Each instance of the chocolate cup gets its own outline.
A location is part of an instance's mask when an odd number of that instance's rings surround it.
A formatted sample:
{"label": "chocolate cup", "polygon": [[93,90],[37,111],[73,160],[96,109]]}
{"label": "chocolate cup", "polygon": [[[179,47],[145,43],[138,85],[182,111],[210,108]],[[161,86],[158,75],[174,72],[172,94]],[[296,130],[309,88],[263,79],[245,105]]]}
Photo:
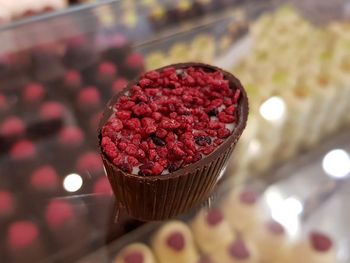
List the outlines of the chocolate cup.
{"label": "chocolate cup", "polygon": [[176,171],[166,175],[152,176],[142,176],[128,173],[123,171],[117,167],[108,159],[101,146],[101,130],[103,126],[109,119],[113,112],[113,107],[120,96],[121,96],[140,80],[138,78],[128,84],[124,91],[113,97],[108,103],[100,123],[99,134],[99,142],[102,158],[110,184],[117,199],[120,205],[124,207],[128,214],[140,220],[146,221],[167,219],[187,212],[208,198],[217,182],[221,173],[225,167],[232,152],[246,125],[249,109],[247,96],[245,91],[239,80],[230,73],[214,66],[200,63],[181,63],[167,66],[156,70],[160,71],[168,67],[173,67],[177,69],[192,67],[198,67],[208,71],[221,71],[229,82],[232,88],[237,88],[241,90],[241,96],[238,102],[236,127],[231,135],[213,152],[196,163],[190,164]]}

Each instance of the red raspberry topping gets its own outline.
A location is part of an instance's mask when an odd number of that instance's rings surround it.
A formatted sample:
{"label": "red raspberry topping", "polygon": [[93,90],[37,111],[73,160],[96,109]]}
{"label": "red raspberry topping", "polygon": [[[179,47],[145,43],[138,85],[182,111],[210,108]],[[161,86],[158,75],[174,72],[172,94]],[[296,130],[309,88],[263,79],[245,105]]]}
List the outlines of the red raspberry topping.
{"label": "red raspberry topping", "polygon": [[174,232],[170,234],[166,240],[166,244],[171,248],[176,251],[181,251],[185,246],[185,239],[182,233],[178,232]]}
{"label": "red raspberry topping", "polygon": [[26,248],[28,246],[37,239],[39,235],[39,231],[37,226],[36,225],[29,221],[17,221],[10,225],[9,230],[8,228],[7,238],[9,246],[14,250],[18,250]]}
{"label": "red raspberry topping", "polygon": [[310,234],[310,241],[312,245],[313,248],[317,251],[321,252],[325,252],[331,249],[332,245],[333,245],[332,241],[329,237],[322,233],[317,232],[313,232],[311,233]]}
{"label": "red raspberry topping", "polygon": [[26,85],[23,92],[23,100],[28,103],[39,103],[44,97],[46,92],[44,88],[41,84],[33,83]]}
{"label": "red raspberry topping", "polygon": [[127,253],[124,257],[124,262],[127,263],[144,263],[144,257],[142,253],[140,252],[134,251],[136,252]]}
{"label": "red raspberry topping", "polygon": [[142,75],[138,83],[129,89],[124,95],[119,97],[114,107],[115,112],[102,129],[101,145],[104,152],[111,161],[121,169],[128,172],[139,173],[139,175],[158,175],[173,172],[189,164],[194,163],[211,153],[231,135],[236,121],[236,114],[237,103],[240,97],[240,92],[230,87],[229,82],[220,71],[209,72],[199,68],[189,67],[181,70],[169,67],[159,71],[151,71]]}
{"label": "red raspberry topping", "polygon": [[210,226],[214,226],[220,223],[224,219],[223,214],[219,209],[214,209],[216,208],[209,210],[206,217],[207,222]]}
{"label": "red raspberry topping", "polygon": [[273,220],[272,220],[266,223],[267,230],[268,229],[272,234],[277,235],[283,235],[285,232],[285,230],[283,226],[279,223]]}
{"label": "red raspberry topping", "polygon": [[232,243],[229,247],[229,254],[230,254],[232,258],[238,259],[240,260],[247,259],[250,257],[250,253],[243,240],[236,240],[236,241]]}

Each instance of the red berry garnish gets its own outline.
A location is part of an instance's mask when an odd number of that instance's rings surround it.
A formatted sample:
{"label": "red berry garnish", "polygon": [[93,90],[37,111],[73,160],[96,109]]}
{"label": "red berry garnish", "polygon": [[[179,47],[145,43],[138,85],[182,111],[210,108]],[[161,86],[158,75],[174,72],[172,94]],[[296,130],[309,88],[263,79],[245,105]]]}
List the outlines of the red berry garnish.
{"label": "red berry garnish", "polygon": [[[232,134],[232,123],[236,122],[236,105],[240,97],[240,91],[230,87],[229,83],[221,72],[217,71],[210,72],[199,68],[190,67],[182,69],[176,69],[171,66],[160,71],[151,71],[142,75],[139,81],[118,98],[114,106],[114,113],[102,128],[102,134],[101,145],[106,156],[117,166],[125,172],[137,171],[141,176],[160,175],[175,171],[185,166],[198,161],[210,154]],[[115,83],[117,91],[124,83]]]}

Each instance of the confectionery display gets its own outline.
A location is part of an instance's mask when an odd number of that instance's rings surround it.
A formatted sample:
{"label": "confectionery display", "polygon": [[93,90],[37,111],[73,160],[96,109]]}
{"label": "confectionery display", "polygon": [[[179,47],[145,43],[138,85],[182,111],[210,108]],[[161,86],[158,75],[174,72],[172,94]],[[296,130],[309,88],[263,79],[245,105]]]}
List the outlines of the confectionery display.
{"label": "confectionery display", "polygon": [[[313,147],[325,137],[329,136],[348,123],[348,111],[346,105],[349,100],[349,81],[347,65],[349,38],[347,23],[335,22],[326,27],[320,28],[315,26],[302,17],[293,9],[289,7],[284,7],[272,14],[265,14],[251,26],[252,49],[248,56],[235,66],[232,72],[241,78],[242,82],[246,85],[251,104],[251,117],[247,126],[246,139],[244,136],[236,149],[245,160],[238,160],[233,166],[237,172],[260,174],[267,171],[271,166],[285,161],[295,156],[298,152],[307,150]],[[268,109],[271,107],[276,107],[274,112]],[[329,111],[330,107],[334,107],[333,111]],[[279,35],[283,31],[283,36]],[[271,49],[272,44],[275,48]]]}
{"label": "confectionery display", "polygon": [[[129,83],[125,92],[115,96],[106,107],[103,117],[99,138],[102,156],[106,171],[117,199],[133,217],[145,220],[157,220],[171,217],[188,211],[200,202],[205,200],[210,193],[234,147],[245,127],[248,113],[248,102],[244,90],[239,81],[232,75],[216,67],[198,63],[173,64],[166,67],[147,72],[134,82]],[[139,194],[130,196],[130,193],[125,192],[125,188],[133,189]],[[172,205],[166,208],[159,198]],[[138,196],[147,196],[141,204]],[[188,192],[187,196],[183,195],[184,191]]]}
{"label": "confectionery display", "polygon": [[162,263],[181,262],[188,263],[348,263],[350,258],[349,236],[348,181],[350,162],[349,133],[350,117],[350,30],[348,6],[342,0],[292,0],[290,5],[282,6],[279,1],[201,0],[133,0],[129,1],[61,0],[0,0],[0,263],[40,263]]}

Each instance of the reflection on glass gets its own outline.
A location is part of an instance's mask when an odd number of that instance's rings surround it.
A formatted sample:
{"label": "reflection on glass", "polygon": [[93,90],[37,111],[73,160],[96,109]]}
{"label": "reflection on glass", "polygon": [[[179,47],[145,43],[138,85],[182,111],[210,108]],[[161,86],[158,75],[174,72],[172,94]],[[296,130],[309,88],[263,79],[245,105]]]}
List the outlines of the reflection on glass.
{"label": "reflection on glass", "polygon": [[261,116],[265,119],[269,121],[277,121],[281,119],[285,113],[285,104],[284,100],[280,97],[276,96],[274,96],[265,101],[260,107],[259,111],[260,111]]}
{"label": "reflection on glass", "polygon": [[323,159],[322,164],[323,170],[330,176],[336,178],[342,178],[346,176],[350,173],[350,158],[349,154],[345,151],[341,149],[334,149],[326,154]]}
{"label": "reflection on glass", "polygon": [[63,182],[63,186],[66,191],[71,192],[75,192],[79,190],[82,186],[83,182],[82,178],[79,174],[73,173],[72,174],[68,174],[65,178]]}

